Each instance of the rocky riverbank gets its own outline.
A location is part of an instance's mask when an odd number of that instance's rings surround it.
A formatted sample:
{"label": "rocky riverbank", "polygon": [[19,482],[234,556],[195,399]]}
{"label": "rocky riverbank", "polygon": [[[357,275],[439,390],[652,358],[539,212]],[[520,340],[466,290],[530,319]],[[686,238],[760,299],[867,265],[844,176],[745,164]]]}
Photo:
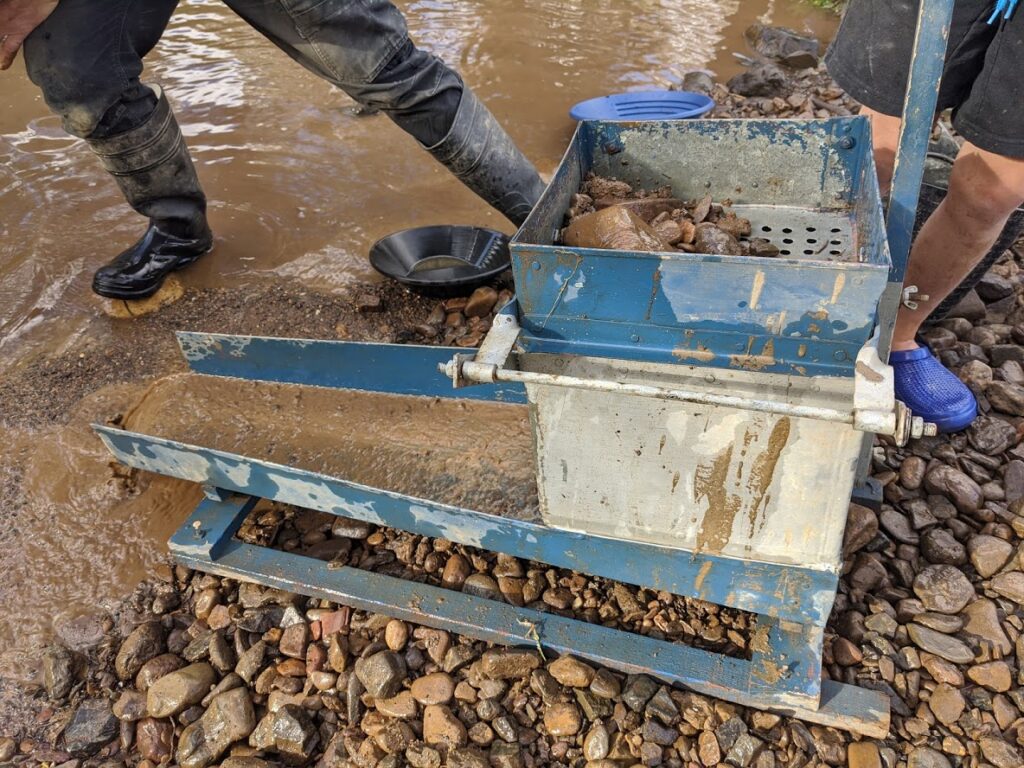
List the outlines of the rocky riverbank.
{"label": "rocky riverbank", "polygon": [[[845,565],[824,649],[828,677],[884,691],[892,700],[893,726],[887,739],[871,740],[668,688],[645,676],[628,676],[568,657],[545,658],[534,648],[511,650],[337,605],[165,566],[116,611],[74,621],[43,654],[43,676],[18,718],[0,724],[0,764],[102,766],[265,768],[277,764],[365,768],[535,768],[539,766],[801,768],[844,765],[859,768],[1018,768],[1024,753],[1024,294],[1021,253],[1010,251],[955,311],[927,334],[932,347],[978,394],[983,414],[968,432],[875,449],[873,470],[886,495],[880,511],[852,506],[844,547]],[[334,562],[425,579],[452,588],[737,654],[745,652],[751,617],[693,601],[420,537],[284,507],[268,507],[256,511],[241,536]],[[452,301],[404,301],[401,319],[392,319],[390,293],[366,290],[347,308],[306,296],[295,316],[324,315],[319,334],[472,345],[478,342],[500,297],[497,291]],[[795,70],[759,63],[729,89],[695,72],[688,85],[710,88],[719,103],[718,115],[828,116],[856,109],[820,69]],[[288,326],[288,314],[267,316],[266,327]],[[26,421],[46,414],[26,411]],[[171,317],[180,303],[160,312]]]}

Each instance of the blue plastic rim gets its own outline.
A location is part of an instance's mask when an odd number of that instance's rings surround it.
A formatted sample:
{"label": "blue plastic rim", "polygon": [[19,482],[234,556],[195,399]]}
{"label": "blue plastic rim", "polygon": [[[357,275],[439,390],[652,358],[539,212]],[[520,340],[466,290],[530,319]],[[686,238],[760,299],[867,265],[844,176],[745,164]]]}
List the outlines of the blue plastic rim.
{"label": "blue plastic rim", "polygon": [[711,111],[715,106],[715,102],[706,95],[694,92],[659,90],[651,90],[608,95],[583,101],[572,107],[569,115],[576,120],[668,120],[697,118]]}

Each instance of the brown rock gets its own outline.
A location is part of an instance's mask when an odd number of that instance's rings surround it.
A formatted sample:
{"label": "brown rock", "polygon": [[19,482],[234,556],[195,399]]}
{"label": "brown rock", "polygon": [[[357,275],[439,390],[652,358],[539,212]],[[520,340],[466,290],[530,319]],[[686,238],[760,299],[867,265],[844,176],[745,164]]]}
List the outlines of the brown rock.
{"label": "brown rock", "polygon": [[570,687],[584,688],[589,686],[594,678],[595,670],[583,662],[571,656],[563,655],[548,665],[548,671],[560,684]]}
{"label": "brown rock", "polygon": [[278,649],[284,655],[296,659],[305,659],[307,646],[309,641],[309,626],[304,622],[300,621],[285,628],[278,644]]}
{"label": "brown rock", "polygon": [[403,649],[408,641],[409,631],[408,626],[402,621],[395,619],[390,621],[385,628],[385,642],[390,650],[395,651],[399,651]]}
{"label": "brown rock", "polygon": [[868,741],[861,741],[849,744],[847,748],[847,762],[848,768],[882,768],[882,761],[878,747],[874,742]]}
{"label": "brown rock", "polygon": [[455,682],[451,676],[443,672],[436,672],[418,678],[413,681],[410,689],[412,697],[421,704],[428,705],[446,704],[453,698],[455,687]]}
{"label": "brown rock", "polygon": [[184,286],[175,276],[171,275],[165,279],[158,291],[148,298],[137,300],[101,299],[102,310],[111,317],[119,319],[131,319],[154,313],[163,307],[175,302],[184,295]]}
{"label": "brown rock", "polygon": [[842,666],[852,666],[860,663],[863,659],[863,655],[857,645],[845,638],[837,636],[832,644],[832,651],[833,657],[836,663]]}
{"label": "brown rock", "polygon": [[994,692],[1000,693],[1008,691],[1013,681],[1012,673],[1008,665],[1003,661],[993,661],[971,667],[967,671],[967,676],[974,682]]}
{"label": "brown rock", "polygon": [[216,673],[210,664],[202,662],[193,664],[165,675],[153,683],[147,691],[147,711],[151,717],[160,718],[176,715],[191,705],[198,704],[216,681]]}
{"label": "brown rock", "polygon": [[843,546],[843,556],[850,556],[866,546],[878,533],[879,528],[877,515],[872,509],[856,504],[851,504],[849,508]]}
{"label": "brown rock", "polygon": [[964,677],[957,666],[937,656],[927,653],[922,653],[921,656],[922,665],[931,676],[938,683],[946,683],[955,687],[963,686],[964,682]]}
{"label": "brown rock", "polygon": [[348,644],[347,640],[343,635],[337,634],[331,634],[328,643],[328,653],[327,662],[330,668],[336,672],[341,673],[345,672],[348,667],[349,656],[348,655]]}
{"label": "brown rock", "polygon": [[584,739],[583,746],[583,754],[587,761],[602,760],[608,756],[610,743],[608,731],[606,727],[599,721],[592,726]]}
{"label": "brown rock", "polygon": [[181,734],[176,752],[176,758],[180,768],[205,768],[218,759],[232,743],[247,738],[256,726],[256,718],[249,692],[245,687],[238,687],[220,694],[212,700],[209,707],[197,721],[187,726]]}
{"label": "brown rock", "polygon": [[618,680],[608,669],[598,669],[592,682],[589,689],[595,696],[605,699],[614,699],[621,693],[621,686]]}
{"label": "brown rock", "polygon": [[146,708],[146,694],[129,689],[125,689],[121,694],[117,701],[112,708],[113,714],[120,720],[128,722],[133,722],[142,719],[147,715]]}
{"label": "brown rock", "polygon": [[286,658],[274,666],[278,674],[285,677],[305,677],[307,672],[306,664],[302,660],[291,658]]}
{"label": "brown rock", "polygon": [[994,592],[1019,604],[1024,606],[1024,573],[1017,571],[1013,571],[996,575],[990,582],[989,586]]}
{"label": "brown rock", "polygon": [[948,725],[956,722],[963,712],[966,706],[965,700],[959,689],[943,682],[935,688],[928,702],[929,707],[939,722]]}
{"label": "brown rock", "polygon": [[924,746],[917,746],[912,749],[907,761],[907,768],[952,768],[951,764],[947,757],[937,750]]}
{"label": "brown rock", "polygon": [[1016,748],[1000,738],[989,736],[982,736],[978,742],[985,759],[998,768],[1019,768],[1023,763],[1020,752]]}
{"label": "brown rock", "polygon": [[926,474],[924,482],[927,492],[944,496],[954,503],[959,511],[968,513],[977,511],[982,506],[984,499],[980,486],[966,474],[947,465],[942,464],[935,467]]}
{"label": "brown rock", "polygon": [[671,246],[661,240],[657,232],[632,211],[619,206],[613,206],[581,216],[570,223],[563,233],[563,244],[573,247],[635,251],[654,252],[671,250]]}
{"label": "brown rock", "polygon": [[156,764],[164,763],[171,757],[174,731],[174,726],[170,721],[151,718],[144,718],[136,724],[136,748],[143,759],[149,760]]}
{"label": "brown rock", "polygon": [[672,211],[683,207],[684,201],[674,198],[646,197],[632,200],[623,200],[615,198],[597,199],[594,204],[597,210],[615,206],[630,210],[642,220],[653,224],[653,220],[661,214],[666,214]]}
{"label": "brown rock", "polygon": [[961,565],[967,563],[967,553],[964,545],[957,541],[949,531],[944,528],[935,527],[925,531],[922,535],[920,545],[922,555],[928,562],[936,564]]}
{"label": "brown rock", "polygon": [[[923,481],[927,465],[924,459],[917,456],[911,455],[906,458],[900,467],[900,482],[907,490],[917,490],[921,485]],[[866,744],[871,744],[871,742],[862,742]]]}
{"label": "brown rock", "polygon": [[742,255],[743,251],[737,240],[731,235],[709,222],[705,222],[697,225],[695,230],[694,247],[697,253],[728,255]]}
{"label": "brown rock", "polygon": [[468,317],[484,317],[490,314],[494,308],[498,300],[498,294],[496,290],[489,286],[483,286],[476,289],[470,296],[463,313]]}
{"label": "brown rock", "polygon": [[1017,432],[1015,428],[1002,418],[990,416],[979,416],[970,426],[967,431],[968,438],[972,447],[984,454],[995,457],[1017,444]]}
{"label": "brown rock", "polygon": [[921,571],[914,580],[914,591],[928,610],[949,614],[954,614],[963,609],[974,595],[974,589],[967,577],[958,568],[948,565],[930,565]]}
{"label": "brown rock", "polygon": [[966,607],[963,612],[966,622],[963,629],[963,634],[977,646],[982,651],[979,655],[983,658],[997,659],[1010,654],[1013,647],[1000,622],[996,605],[993,601],[985,598],[979,598]]}
{"label": "brown rock", "polygon": [[362,313],[378,313],[384,310],[383,302],[379,296],[371,293],[362,293],[357,296],[355,300],[355,305],[357,310]]}
{"label": "brown rock", "polygon": [[401,753],[415,740],[415,735],[409,725],[400,720],[393,720],[388,722],[372,736],[374,743],[385,753],[390,755]]}
{"label": "brown rock", "polygon": [[993,380],[993,373],[991,368],[983,362],[978,360],[971,360],[966,363],[957,371],[957,375],[964,384],[976,394],[983,394]]}
{"label": "brown rock", "polygon": [[988,535],[980,535],[972,537],[968,542],[967,548],[971,561],[979,575],[985,578],[992,576],[1006,565],[1014,551],[1012,545],[1004,540]]}
{"label": "brown rock", "polygon": [[956,664],[970,664],[975,656],[968,646],[960,640],[915,623],[907,626],[907,630],[913,643],[920,649]]}
{"label": "brown rock", "polygon": [[481,670],[486,677],[496,680],[502,680],[526,677],[530,672],[539,667],[540,659],[536,652],[522,649],[490,649],[484,653],[481,659]]}
{"label": "brown rock", "polygon": [[721,753],[719,744],[713,731],[702,731],[698,738],[698,755],[700,760],[703,765],[709,768],[718,765],[721,761]]}
{"label": "brown rock", "polygon": [[544,712],[544,724],[550,734],[556,737],[563,737],[572,736],[579,732],[582,725],[582,717],[578,707],[574,704],[566,702],[556,702],[546,708]]}
{"label": "brown rock", "polygon": [[423,738],[426,743],[432,745],[443,745],[450,749],[466,746],[468,736],[466,728],[446,705],[429,705],[424,709],[423,722]]}
{"label": "brown rock", "polygon": [[441,578],[443,585],[449,588],[460,588],[471,573],[469,564],[462,555],[456,553],[447,559]]}
{"label": "brown rock", "polygon": [[405,690],[388,699],[375,699],[376,710],[389,717],[401,719],[410,719],[416,716],[418,710],[416,702],[411,691]]}
{"label": "brown rock", "polygon": [[151,621],[139,625],[129,634],[121,645],[115,660],[115,671],[119,679],[123,681],[129,680],[137,674],[146,662],[162,653],[166,649],[163,629],[159,622]]}
{"label": "brown rock", "polygon": [[1004,381],[993,381],[986,390],[986,395],[992,407],[1001,412],[1016,416],[1024,416],[1024,386]]}
{"label": "brown rock", "polygon": [[683,240],[684,234],[682,227],[679,223],[670,218],[652,225],[658,235],[663,241],[669,245],[675,246]]}
{"label": "brown rock", "polygon": [[849,577],[849,583],[854,588],[866,592],[870,592],[885,583],[887,579],[887,574],[884,566],[876,554],[868,552],[862,552],[856,556],[852,572]]}
{"label": "brown rock", "polygon": [[185,662],[177,655],[168,653],[160,655],[147,661],[136,675],[135,686],[140,692],[146,692],[153,682],[170,673],[185,666]]}

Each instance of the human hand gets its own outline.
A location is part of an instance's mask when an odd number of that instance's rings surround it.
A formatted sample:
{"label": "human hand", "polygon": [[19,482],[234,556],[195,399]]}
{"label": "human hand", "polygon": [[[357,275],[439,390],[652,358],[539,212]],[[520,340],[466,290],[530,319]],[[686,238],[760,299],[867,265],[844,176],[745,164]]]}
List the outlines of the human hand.
{"label": "human hand", "polygon": [[58,0],[0,0],[0,70],[5,70],[9,68],[26,37],[51,14],[58,4]]}

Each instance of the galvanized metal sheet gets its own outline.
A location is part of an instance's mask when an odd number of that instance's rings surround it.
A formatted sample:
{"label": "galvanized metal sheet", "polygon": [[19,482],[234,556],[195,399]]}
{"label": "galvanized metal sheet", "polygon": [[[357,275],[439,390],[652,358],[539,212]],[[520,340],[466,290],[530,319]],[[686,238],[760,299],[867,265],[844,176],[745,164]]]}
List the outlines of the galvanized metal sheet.
{"label": "galvanized metal sheet", "polygon": [[[535,421],[541,513],[547,524],[611,537],[669,544],[691,551],[837,571],[841,564],[840,549],[862,436],[848,425],[805,418],[756,413],[746,409],[652,400],[625,395],[543,385],[527,384]],[[663,383],[672,377],[687,389],[708,389],[809,405],[833,405],[853,396],[848,381],[833,378],[813,379],[726,372],[703,378],[684,367],[615,361],[615,380]],[[573,357],[525,356],[524,368],[564,371],[595,378],[609,379],[610,362]]]}

